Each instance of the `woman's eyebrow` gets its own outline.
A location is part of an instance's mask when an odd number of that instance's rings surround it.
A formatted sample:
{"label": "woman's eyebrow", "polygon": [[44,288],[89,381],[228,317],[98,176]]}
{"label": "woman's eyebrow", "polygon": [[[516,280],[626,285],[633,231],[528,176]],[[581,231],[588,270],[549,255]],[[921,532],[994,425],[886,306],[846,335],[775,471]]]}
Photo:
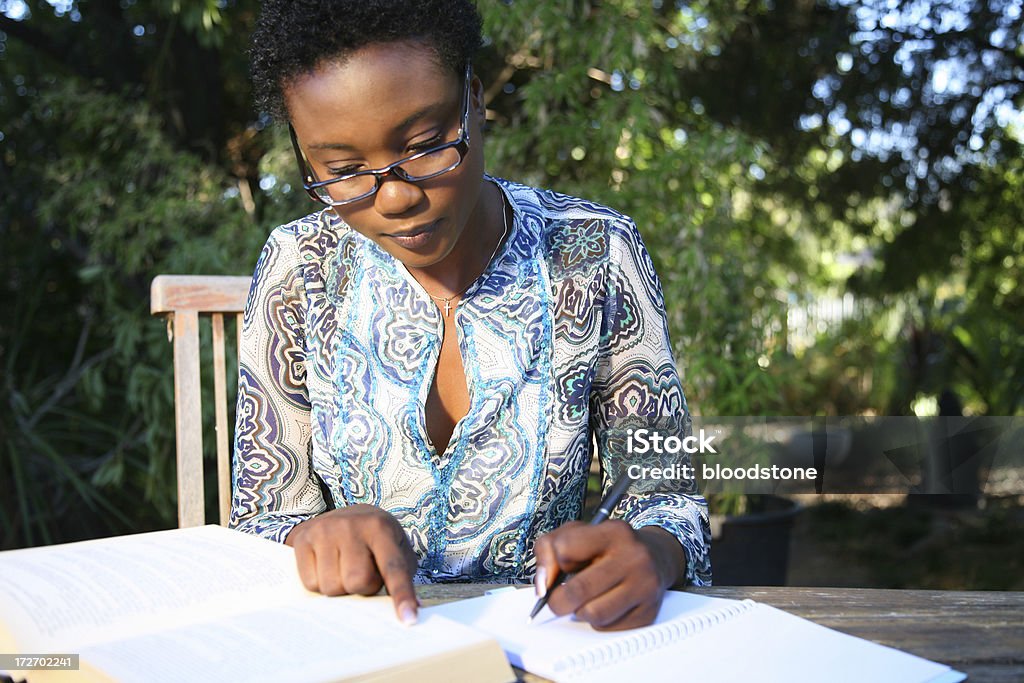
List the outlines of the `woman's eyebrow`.
{"label": "woman's eyebrow", "polygon": [[[395,131],[403,131],[416,123],[420,120],[428,116],[445,107],[445,103],[433,103],[422,108],[412,113],[396,125],[393,129]],[[309,150],[321,150],[344,151],[352,152],[358,150],[352,145],[339,142],[319,142],[308,145]]]}

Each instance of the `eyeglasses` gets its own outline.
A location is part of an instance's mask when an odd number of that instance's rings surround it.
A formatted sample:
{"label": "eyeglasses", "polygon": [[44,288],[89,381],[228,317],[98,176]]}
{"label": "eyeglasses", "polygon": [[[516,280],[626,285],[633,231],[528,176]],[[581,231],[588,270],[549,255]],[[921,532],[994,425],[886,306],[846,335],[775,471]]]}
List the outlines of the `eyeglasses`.
{"label": "eyeglasses", "polygon": [[380,188],[385,178],[392,174],[406,182],[421,182],[452,171],[461,164],[469,148],[469,120],[471,64],[467,63],[464,76],[464,82],[461,125],[456,139],[418,152],[379,169],[371,169],[359,171],[324,180],[319,180],[299,145],[294,129],[289,123],[290,136],[298,164],[303,176],[303,187],[312,199],[330,206],[339,206],[355,202],[373,196]]}

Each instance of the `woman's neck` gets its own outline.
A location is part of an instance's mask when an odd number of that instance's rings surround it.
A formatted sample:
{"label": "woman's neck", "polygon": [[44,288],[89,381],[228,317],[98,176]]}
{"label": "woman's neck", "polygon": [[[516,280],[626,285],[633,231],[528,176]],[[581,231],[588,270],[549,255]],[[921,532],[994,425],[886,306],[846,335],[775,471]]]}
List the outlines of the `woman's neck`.
{"label": "woman's neck", "polygon": [[442,260],[426,268],[408,269],[429,295],[435,298],[457,299],[483,272],[495,255],[511,221],[506,214],[506,207],[502,191],[493,182],[485,182],[477,209],[463,230],[451,252]]}

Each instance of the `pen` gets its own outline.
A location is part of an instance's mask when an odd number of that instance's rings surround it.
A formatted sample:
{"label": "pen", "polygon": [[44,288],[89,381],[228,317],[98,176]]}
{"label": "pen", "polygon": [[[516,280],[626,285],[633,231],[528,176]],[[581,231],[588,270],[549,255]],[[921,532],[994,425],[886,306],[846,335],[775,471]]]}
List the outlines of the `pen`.
{"label": "pen", "polygon": [[[591,526],[602,523],[607,519],[629,487],[631,480],[626,475],[614,483],[609,492],[602,502],[590,523]],[[530,624],[536,616],[548,602],[551,593],[565,578],[565,573],[559,570],[550,590],[537,600],[528,618]]]}

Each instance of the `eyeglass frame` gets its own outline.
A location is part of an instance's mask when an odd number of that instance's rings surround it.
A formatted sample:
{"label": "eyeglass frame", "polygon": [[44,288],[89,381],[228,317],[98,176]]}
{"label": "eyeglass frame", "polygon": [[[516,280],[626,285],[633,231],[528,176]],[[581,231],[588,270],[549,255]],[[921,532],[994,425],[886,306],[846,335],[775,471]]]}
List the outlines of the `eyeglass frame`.
{"label": "eyeglass frame", "polygon": [[[418,183],[449,173],[460,166],[468,152],[470,139],[469,130],[470,90],[472,71],[471,63],[467,62],[464,75],[463,104],[460,129],[456,139],[415,153],[378,169],[368,169],[325,180],[317,180],[317,176],[299,144],[297,136],[290,121],[288,127],[293,148],[303,179],[302,184],[304,189],[313,200],[328,206],[340,206],[349,204],[375,196],[386,177],[393,174],[405,182]],[[434,154],[453,147],[459,155],[458,161],[449,168],[424,176],[411,176],[400,167],[430,154]],[[372,175],[376,179],[372,189],[366,193],[350,199],[340,200],[326,199],[316,194],[316,189],[358,177]]]}

